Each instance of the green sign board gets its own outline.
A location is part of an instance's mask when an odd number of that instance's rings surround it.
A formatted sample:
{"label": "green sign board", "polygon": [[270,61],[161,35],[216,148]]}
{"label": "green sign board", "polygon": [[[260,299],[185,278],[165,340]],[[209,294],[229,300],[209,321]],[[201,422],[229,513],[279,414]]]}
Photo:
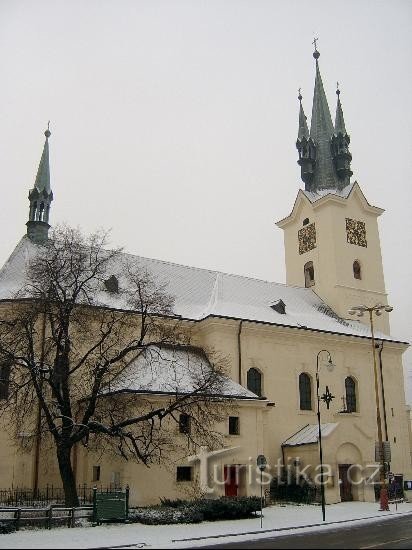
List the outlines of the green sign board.
{"label": "green sign board", "polygon": [[97,492],[97,489],[94,489],[93,500],[93,512],[94,522],[99,524],[104,521],[126,521],[128,517],[129,488],[127,487],[125,491],[101,492]]}

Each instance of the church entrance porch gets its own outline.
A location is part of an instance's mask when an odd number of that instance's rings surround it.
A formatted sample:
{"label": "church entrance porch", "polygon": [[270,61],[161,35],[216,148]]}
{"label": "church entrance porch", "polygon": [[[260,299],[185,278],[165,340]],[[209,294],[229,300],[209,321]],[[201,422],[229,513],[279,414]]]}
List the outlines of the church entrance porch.
{"label": "church entrance porch", "polygon": [[342,502],[353,501],[352,486],[351,479],[350,475],[351,475],[350,469],[352,465],[348,464],[339,464],[338,468],[339,470],[339,475],[340,497]]}

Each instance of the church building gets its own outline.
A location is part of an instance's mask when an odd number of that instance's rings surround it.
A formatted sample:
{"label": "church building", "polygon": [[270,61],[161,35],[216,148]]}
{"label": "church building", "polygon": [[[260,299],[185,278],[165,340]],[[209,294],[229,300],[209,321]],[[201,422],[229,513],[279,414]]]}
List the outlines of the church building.
{"label": "church building", "polygon": [[[204,349],[212,347],[228,358],[230,382],[228,391],[235,401],[233,412],[217,429],[225,435],[226,449],[209,459],[220,467],[226,479],[210,487],[214,495],[245,495],[260,494],[255,472],[257,456],[264,455],[268,461],[267,472],[277,479],[287,471],[303,472],[313,481],[319,473],[319,433],[322,442],[326,503],[352,500],[375,501],[373,481],[377,481],[375,447],[380,437],[390,451],[385,460],[399,482],[412,479],[411,430],[405,401],[402,356],[409,345],[390,333],[388,299],[385,286],[377,218],[385,211],[369,203],[358,183],[352,180],[350,142],[338,88],[334,124],[320,74],[319,53],[315,47],[315,80],[310,130],[299,93],[299,122],[296,146],[303,185],[289,214],[278,212],[276,226],[284,231],[286,284],[267,281],[130,255],[133,261],[167,286],[167,291],[175,298],[174,313],[190,326],[195,344]],[[202,456],[208,453],[206,448],[193,449],[177,462],[148,468],[103,454],[98,455],[79,447],[74,458],[77,484],[130,485],[132,504],[158,503],[161,497],[184,498],[202,482]],[[49,129],[34,186],[30,191],[27,231],[0,272],[0,305],[6,308],[24,282],[24,270],[28,260],[48,238],[50,209],[53,198],[50,182],[49,159]],[[41,487],[49,483],[59,484],[58,468],[49,450],[35,445],[26,452],[0,432],[0,487]],[[125,309],[120,296],[107,287],[101,297],[107,308]],[[6,373],[0,371],[0,399],[6,399]],[[176,426],[176,439],[184,440],[186,426]],[[150,394],[161,393],[161,388],[153,385]],[[143,395],[146,388],[140,387],[134,390]]]}

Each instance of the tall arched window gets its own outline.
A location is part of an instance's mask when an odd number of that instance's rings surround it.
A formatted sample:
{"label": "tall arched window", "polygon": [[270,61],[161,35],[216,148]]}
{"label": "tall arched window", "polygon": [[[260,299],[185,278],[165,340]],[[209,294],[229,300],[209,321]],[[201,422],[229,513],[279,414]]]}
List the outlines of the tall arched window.
{"label": "tall arched window", "polygon": [[355,380],[351,377],[347,377],[345,380],[346,403],[346,409],[348,413],[356,412],[357,408],[356,395],[356,384]]}
{"label": "tall arched window", "polygon": [[310,261],[304,265],[304,269],[305,287],[310,287],[314,285],[315,284],[314,271],[313,263],[314,262]]}
{"label": "tall arched window", "polygon": [[262,375],[259,370],[255,369],[256,368],[252,368],[248,370],[247,375],[247,388],[254,393],[259,396],[262,396]]}
{"label": "tall arched window", "polygon": [[299,377],[299,384],[300,406],[300,410],[312,410],[312,398],[311,377],[305,373],[301,373]]}
{"label": "tall arched window", "polygon": [[361,266],[359,261],[357,260],[356,259],[353,263],[353,274],[355,279],[359,279],[359,281],[362,277],[361,276]]}

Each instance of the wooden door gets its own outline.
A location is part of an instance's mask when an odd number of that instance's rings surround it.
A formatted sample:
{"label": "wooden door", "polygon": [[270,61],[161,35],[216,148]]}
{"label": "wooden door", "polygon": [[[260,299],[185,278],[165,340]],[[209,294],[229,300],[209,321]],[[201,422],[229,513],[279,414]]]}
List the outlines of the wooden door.
{"label": "wooden door", "polygon": [[351,480],[350,479],[350,471],[348,476],[348,471],[351,465],[347,464],[339,465],[339,475],[340,493],[341,501],[344,502],[353,500]]}
{"label": "wooden door", "polygon": [[234,496],[238,496],[238,474],[237,476],[238,468],[235,464],[230,466],[224,466],[225,491],[225,496],[233,497]]}

